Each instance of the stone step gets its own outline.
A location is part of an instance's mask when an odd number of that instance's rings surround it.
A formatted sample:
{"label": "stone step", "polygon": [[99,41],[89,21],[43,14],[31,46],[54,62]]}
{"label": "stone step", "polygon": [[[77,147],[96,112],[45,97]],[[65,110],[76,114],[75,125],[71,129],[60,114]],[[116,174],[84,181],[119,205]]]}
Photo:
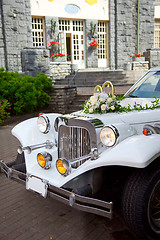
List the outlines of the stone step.
{"label": "stone step", "polygon": [[[124,71],[121,70],[117,71],[94,71],[96,72],[88,71],[83,71],[78,72],[71,84],[72,86],[83,87],[83,86],[87,87],[92,86],[101,85],[106,81],[110,81],[116,86],[123,86],[127,84],[129,84],[133,85],[145,72],[144,70],[138,71]],[[56,80],[55,85],[65,85],[67,86],[71,81],[74,75],[73,73],[64,79]]]}
{"label": "stone step", "polygon": [[[118,71],[107,71],[101,72],[103,71],[96,72],[98,71],[92,72],[91,71],[81,72],[81,71],[77,73],[74,80],[73,80],[71,85],[82,86],[94,86],[98,84],[102,84],[104,82],[109,80],[110,81],[115,85],[119,85],[128,83],[133,84],[146,72],[145,70],[133,71],[124,71],[120,70]],[[59,79],[61,80],[56,79],[55,85],[68,85],[69,83],[72,79],[74,75],[73,73],[64,79]]]}

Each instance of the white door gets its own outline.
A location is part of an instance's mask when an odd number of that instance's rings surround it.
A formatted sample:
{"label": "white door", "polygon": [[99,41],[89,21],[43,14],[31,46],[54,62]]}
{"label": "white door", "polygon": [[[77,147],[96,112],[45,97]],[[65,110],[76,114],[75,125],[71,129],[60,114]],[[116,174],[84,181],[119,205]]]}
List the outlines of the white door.
{"label": "white door", "polygon": [[84,45],[83,34],[79,33],[76,33],[72,35],[72,40],[73,42],[72,47],[73,45],[72,50],[72,62],[75,64],[77,64],[79,69],[83,69],[85,68],[84,55]]}
{"label": "white door", "polygon": [[69,55],[67,59],[67,60],[72,62],[73,64],[77,64],[79,69],[81,69],[85,68],[84,48],[84,21],[82,20],[59,20],[59,36],[60,42],[62,46],[65,45],[64,48],[65,53],[63,54],[67,54]]}

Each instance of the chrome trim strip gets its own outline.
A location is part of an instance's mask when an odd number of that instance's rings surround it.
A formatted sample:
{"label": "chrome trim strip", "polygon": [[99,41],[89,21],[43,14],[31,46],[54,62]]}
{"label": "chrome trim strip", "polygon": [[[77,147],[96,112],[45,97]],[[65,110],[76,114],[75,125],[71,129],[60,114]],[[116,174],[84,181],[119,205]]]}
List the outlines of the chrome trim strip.
{"label": "chrome trim strip", "polygon": [[[91,213],[112,219],[113,213],[113,203],[111,202],[107,202],[97,199],[87,197],[79,195],[64,189],[56,187],[52,185],[48,184],[48,188],[47,195],[61,202],[73,207],[82,211]],[[0,161],[0,166],[3,172],[5,173],[7,177],[11,179],[22,183],[24,184],[27,182],[23,179],[26,179],[26,174],[20,172],[16,170],[10,168],[2,161]]]}

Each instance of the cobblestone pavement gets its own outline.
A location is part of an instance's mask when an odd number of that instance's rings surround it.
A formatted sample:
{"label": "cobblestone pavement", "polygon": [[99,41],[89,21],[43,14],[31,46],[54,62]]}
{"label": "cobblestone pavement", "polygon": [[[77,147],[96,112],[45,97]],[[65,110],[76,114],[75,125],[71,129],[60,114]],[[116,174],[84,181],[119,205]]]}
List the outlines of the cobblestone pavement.
{"label": "cobblestone pavement", "polygon": [[[51,240],[49,239],[58,240],[137,240],[129,231],[124,224],[120,216],[115,216],[112,221],[102,217],[87,213],[81,212],[50,198],[45,199],[37,194],[25,190],[25,187],[19,183],[7,179],[2,172],[0,175],[0,240]],[[11,130],[17,122],[8,125],[0,127],[0,158],[6,162],[8,162],[16,157],[16,149],[19,144],[18,140],[13,136],[11,134]]]}

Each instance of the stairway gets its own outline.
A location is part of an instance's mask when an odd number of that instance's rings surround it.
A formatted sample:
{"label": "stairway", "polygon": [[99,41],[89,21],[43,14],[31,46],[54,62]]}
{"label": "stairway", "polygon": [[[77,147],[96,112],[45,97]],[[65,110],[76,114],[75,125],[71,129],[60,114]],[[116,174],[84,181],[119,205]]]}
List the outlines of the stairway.
{"label": "stairway", "polygon": [[[106,81],[111,81],[114,86],[115,92],[115,93],[120,94],[124,94],[141,76],[146,72],[142,71],[127,71],[119,70],[111,71],[113,70],[91,69],[86,69],[84,70],[80,70],[76,73],[72,73],[64,79],[58,79],[54,82],[54,86],[57,87],[64,87],[69,85],[70,83],[70,86],[76,86],[77,90],[77,95],[73,100],[72,104],[71,105],[67,107],[67,113],[73,112],[82,109],[82,106],[84,103],[93,93],[95,86],[98,85],[102,86],[102,84]],[[74,80],[71,82],[72,78]]]}
{"label": "stairway", "polygon": [[[125,79],[126,74],[122,71],[121,70],[115,71],[110,71],[90,70],[79,70],[77,74],[72,82],[72,85],[75,85],[79,87],[87,87],[94,86],[99,84],[100,85],[105,81],[112,81],[113,84],[116,84],[117,82],[121,82],[121,84],[125,83],[126,82]],[[68,76],[64,79],[56,80],[55,85],[68,85],[72,79],[74,77],[75,73],[70,73],[72,74]]]}
{"label": "stairway", "polygon": [[111,81],[112,83],[118,91],[117,94],[123,94],[145,73],[143,70],[139,71],[130,71],[116,70],[112,71],[112,70],[91,69],[85,69],[83,70],[79,70],[77,74],[73,73],[70,74],[70,75],[63,79],[56,79],[56,80],[54,84],[56,87],[57,85],[66,86],[71,82],[72,78],[74,78],[71,84],[69,85],[74,86],[76,86],[78,94],[87,95],[91,95],[95,86],[98,85],[102,86],[102,84],[106,81]]}

